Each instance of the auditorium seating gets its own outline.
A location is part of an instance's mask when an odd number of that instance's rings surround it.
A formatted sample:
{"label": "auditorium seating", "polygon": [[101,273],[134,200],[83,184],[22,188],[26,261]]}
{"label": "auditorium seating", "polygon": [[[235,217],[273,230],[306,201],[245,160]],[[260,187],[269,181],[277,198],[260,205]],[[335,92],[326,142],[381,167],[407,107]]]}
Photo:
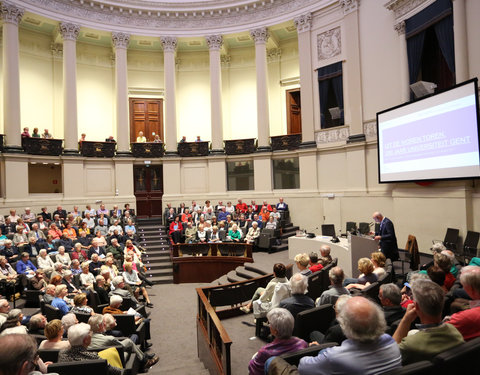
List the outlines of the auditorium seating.
{"label": "auditorium seating", "polygon": [[305,356],[316,356],[322,350],[337,345],[337,343],[331,342],[330,343],[326,343],[318,345],[313,345],[307,348],[294,352],[285,353],[279,356],[291,365],[298,366],[301,358]]}
{"label": "auditorium seating", "polygon": [[335,313],[333,305],[329,304],[326,304],[321,306],[312,308],[301,312],[297,314],[295,321],[294,336],[301,338],[310,343],[310,333],[313,331],[318,331],[325,333],[328,329],[331,323],[335,318]]}
{"label": "auditorium seating", "polygon": [[307,294],[315,301],[319,297],[320,297],[323,292],[329,288],[330,282],[328,274],[330,269],[337,266],[338,258],[334,258],[331,263],[320,270],[308,276],[308,290]]}
{"label": "auditorium seating", "polygon": [[96,360],[87,360],[71,362],[63,362],[50,364],[48,368],[49,372],[56,373],[60,375],[83,375],[87,374],[104,375],[108,375],[107,361],[103,359]]}

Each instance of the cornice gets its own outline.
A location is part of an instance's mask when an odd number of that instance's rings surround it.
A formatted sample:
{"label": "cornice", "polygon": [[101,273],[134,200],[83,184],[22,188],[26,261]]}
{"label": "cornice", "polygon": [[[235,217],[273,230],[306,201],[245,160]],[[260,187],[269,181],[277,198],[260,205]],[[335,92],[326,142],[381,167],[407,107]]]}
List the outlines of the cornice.
{"label": "cornice", "polygon": [[436,0],[390,0],[384,5],[388,10],[393,11],[397,23],[406,19],[412,16],[425,8],[434,2]]}
{"label": "cornice", "polygon": [[176,1],[104,0],[15,0],[28,11],[59,21],[81,24],[79,25],[107,31],[118,31],[138,35],[162,36],[160,35],[185,36],[212,35],[238,32],[292,20],[296,17],[326,8],[340,0],[235,0],[205,1]]}

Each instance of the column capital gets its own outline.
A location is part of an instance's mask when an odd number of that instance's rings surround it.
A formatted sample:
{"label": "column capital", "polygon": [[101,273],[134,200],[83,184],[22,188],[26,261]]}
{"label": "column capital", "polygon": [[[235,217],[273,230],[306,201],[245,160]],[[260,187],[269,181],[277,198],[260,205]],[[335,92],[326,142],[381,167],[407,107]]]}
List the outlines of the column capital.
{"label": "column capital", "polygon": [[360,0],[339,0],[339,3],[343,10],[344,14],[345,15],[346,15],[357,10],[359,5]]}
{"label": "column capital", "polygon": [[311,29],[312,13],[308,13],[295,18],[294,19],[294,23],[297,29],[297,33],[309,31]]}
{"label": "column capital", "polygon": [[164,36],[166,37],[161,37],[161,41],[163,48],[164,52],[175,52],[177,45],[177,38],[172,36]]}
{"label": "column capital", "polygon": [[63,58],[63,44],[59,43],[51,43],[51,51],[54,58],[55,59],[59,59]]}
{"label": "column capital", "polygon": [[127,49],[130,39],[130,34],[121,32],[112,32],[112,41],[114,48],[120,48]]}
{"label": "column capital", "polygon": [[71,23],[63,22],[59,24],[59,30],[63,40],[69,40],[76,41],[78,37],[80,29],[80,25],[75,24]]}
{"label": "column capital", "polygon": [[269,34],[268,30],[266,27],[262,27],[256,29],[250,30],[250,34],[253,39],[255,42],[255,44],[264,43],[268,42]]}
{"label": "column capital", "polygon": [[206,42],[209,48],[209,50],[214,50],[212,51],[218,50],[222,47],[223,43],[223,36],[221,35],[208,35],[210,36],[205,36]]}
{"label": "column capital", "polygon": [[0,8],[0,15],[4,22],[14,24],[18,26],[18,25],[22,18],[25,10],[13,4],[6,1],[3,1]]}
{"label": "column capital", "polygon": [[405,21],[400,21],[402,22],[399,22],[394,25],[394,29],[397,31],[398,35],[402,35],[405,34]]}

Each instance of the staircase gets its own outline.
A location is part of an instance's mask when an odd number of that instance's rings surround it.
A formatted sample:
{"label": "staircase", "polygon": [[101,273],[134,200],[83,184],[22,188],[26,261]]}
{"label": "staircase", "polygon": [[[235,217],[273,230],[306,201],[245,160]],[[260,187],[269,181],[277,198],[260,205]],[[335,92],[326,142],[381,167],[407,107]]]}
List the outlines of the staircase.
{"label": "staircase", "polygon": [[272,272],[270,268],[270,270],[263,269],[259,267],[254,263],[245,263],[243,266],[239,266],[234,270],[226,274],[215,280],[210,284],[215,285],[223,285],[232,283],[237,282],[244,281],[255,278],[260,277]]}
{"label": "staircase", "polygon": [[281,244],[272,246],[270,252],[272,253],[287,250],[288,248],[288,238],[292,236],[295,236],[296,232],[299,228],[298,226],[294,226],[291,222],[288,222],[284,227],[282,233],[281,237],[280,235]]}
{"label": "staircase", "polygon": [[172,263],[170,257],[170,246],[168,242],[168,235],[165,227],[161,225],[161,219],[137,219],[137,233],[139,237],[139,241],[141,246],[146,249],[146,253],[143,257],[144,264],[148,268],[146,273],[153,284],[169,284],[173,283],[173,272]]}

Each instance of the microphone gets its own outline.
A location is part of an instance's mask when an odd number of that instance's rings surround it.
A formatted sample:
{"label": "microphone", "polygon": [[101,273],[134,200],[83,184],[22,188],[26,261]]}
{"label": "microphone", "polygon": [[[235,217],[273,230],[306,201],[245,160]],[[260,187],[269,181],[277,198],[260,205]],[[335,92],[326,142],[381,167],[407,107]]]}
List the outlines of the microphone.
{"label": "microphone", "polygon": [[368,224],[370,227],[374,225],[374,222],[371,222]]}

